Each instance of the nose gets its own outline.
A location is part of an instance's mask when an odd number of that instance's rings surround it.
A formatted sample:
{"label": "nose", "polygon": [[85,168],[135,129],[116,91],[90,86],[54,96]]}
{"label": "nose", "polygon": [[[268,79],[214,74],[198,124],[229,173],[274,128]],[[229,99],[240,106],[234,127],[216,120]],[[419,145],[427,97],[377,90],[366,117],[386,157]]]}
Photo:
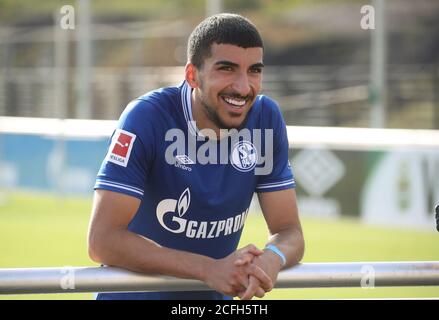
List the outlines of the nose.
{"label": "nose", "polygon": [[234,91],[244,97],[250,94],[251,90],[251,88],[247,73],[242,72],[237,74],[234,80],[232,88]]}

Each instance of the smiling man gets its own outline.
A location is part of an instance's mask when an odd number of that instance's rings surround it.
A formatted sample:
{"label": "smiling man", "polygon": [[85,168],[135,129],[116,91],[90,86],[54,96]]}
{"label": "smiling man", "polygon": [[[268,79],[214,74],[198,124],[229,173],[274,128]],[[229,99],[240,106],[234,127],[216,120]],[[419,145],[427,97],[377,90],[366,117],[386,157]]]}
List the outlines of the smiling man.
{"label": "smiling man", "polygon": [[[277,105],[272,99],[260,94],[263,68],[263,42],[255,26],[244,17],[233,14],[219,14],[206,19],[195,28],[188,41],[188,62],[185,69],[185,80],[180,86],[164,88],[150,92],[134,100],[126,107],[112,136],[107,154],[103,162],[96,181],[92,216],[89,231],[89,255],[95,262],[150,274],[159,274],[204,281],[212,291],[120,293],[99,293],[97,299],[228,299],[237,296],[243,299],[261,297],[273,288],[279,271],[300,262],[304,251],[304,242],[297,209],[294,180],[288,160],[288,143],[285,124]],[[251,244],[237,249],[252,197],[256,191],[270,234],[267,244],[262,250]],[[176,130],[185,140],[179,148],[170,149],[175,141],[169,138]],[[260,171],[261,159],[271,163],[268,172]],[[208,157],[210,161],[201,161],[194,156]]]}
{"label": "smiling man", "polygon": [[210,50],[210,56],[199,66],[189,62],[186,67],[186,78],[190,86],[194,89],[192,93],[193,107],[193,114],[200,128],[212,128],[216,130],[222,129],[241,128],[244,124],[248,113],[261,89],[262,71],[263,66],[262,59],[263,51],[262,47],[243,48],[235,45],[213,43]]}

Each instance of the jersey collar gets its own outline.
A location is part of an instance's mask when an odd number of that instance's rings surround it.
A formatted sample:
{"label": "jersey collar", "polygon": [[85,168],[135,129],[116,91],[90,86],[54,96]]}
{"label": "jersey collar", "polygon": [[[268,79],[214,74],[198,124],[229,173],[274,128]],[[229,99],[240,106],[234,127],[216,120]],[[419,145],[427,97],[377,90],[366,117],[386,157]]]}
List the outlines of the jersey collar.
{"label": "jersey collar", "polygon": [[201,134],[196,126],[196,123],[193,118],[192,111],[192,106],[191,97],[192,89],[188,84],[186,80],[183,83],[181,91],[181,99],[184,117],[188,125],[189,132],[194,136],[198,135],[202,135]]}

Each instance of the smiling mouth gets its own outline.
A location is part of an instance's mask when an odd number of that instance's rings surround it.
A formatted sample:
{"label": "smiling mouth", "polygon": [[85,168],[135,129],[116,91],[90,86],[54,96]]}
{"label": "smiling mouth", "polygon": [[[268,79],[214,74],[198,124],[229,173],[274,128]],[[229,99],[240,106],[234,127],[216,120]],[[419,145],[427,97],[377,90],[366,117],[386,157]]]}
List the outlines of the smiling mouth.
{"label": "smiling mouth", "polygon": [[226,96],[221,96],[221,97],[223,100],[224,101],[233,108],[236,109],[240,109],[244,107],[249,99],[247,98],[241,98]]}

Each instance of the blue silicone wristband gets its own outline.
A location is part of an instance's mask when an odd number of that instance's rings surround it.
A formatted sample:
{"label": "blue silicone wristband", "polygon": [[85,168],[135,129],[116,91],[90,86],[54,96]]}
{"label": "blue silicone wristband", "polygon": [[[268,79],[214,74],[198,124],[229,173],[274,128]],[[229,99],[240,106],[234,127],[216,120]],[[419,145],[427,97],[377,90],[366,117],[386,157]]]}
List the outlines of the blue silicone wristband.
{"label": "blue silicone wristband", "polygon": [[286,263],[286,259],[285,256],[275,245],[271,244],[268,245],[264,248],[272,251],[280,257],[282,261],[282,265],[283,267]]}

